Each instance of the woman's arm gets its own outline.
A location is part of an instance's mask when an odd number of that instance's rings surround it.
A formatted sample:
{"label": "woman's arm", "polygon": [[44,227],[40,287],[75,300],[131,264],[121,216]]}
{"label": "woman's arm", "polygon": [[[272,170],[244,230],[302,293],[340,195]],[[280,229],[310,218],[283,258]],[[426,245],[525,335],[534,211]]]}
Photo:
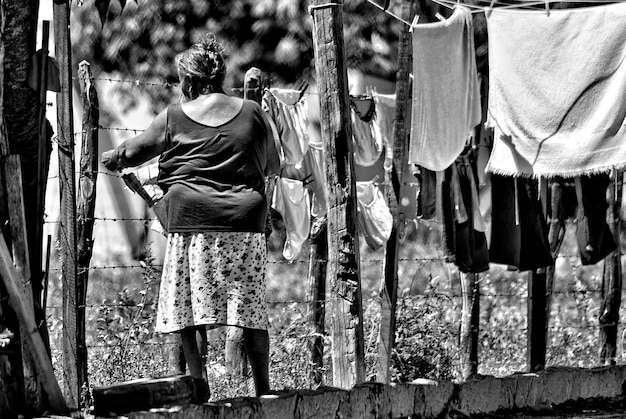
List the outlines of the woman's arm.
{"label": "woman's arm", "polygon": [[145,132],[131,139],[125,141],[116,148],[112,150],[102,153],[101,160],[105,167],[109,170],[113,171],[120,170],[127,167],[131,167],[139,165],[162,153],[166,148],[166,138],[165,138],[167,119],[167,108],[157,115]]}
{"label": "woman's arm", "polygon": [[270,176],[278,174],[281,167],[281,160],[278,151],[277,145],[279,142],[278,132],[274,124],[264,112],[262,112],[263,117],[266,127],[267,134],[266,141],[266,176]]}

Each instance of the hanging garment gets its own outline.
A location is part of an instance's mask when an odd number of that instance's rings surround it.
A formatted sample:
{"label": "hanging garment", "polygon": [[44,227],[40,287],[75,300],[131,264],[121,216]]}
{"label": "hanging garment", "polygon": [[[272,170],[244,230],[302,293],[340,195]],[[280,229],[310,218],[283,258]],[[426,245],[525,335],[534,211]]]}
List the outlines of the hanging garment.
{"label": "hanging garment", "polygon": [[309,139],[308,132],[308,116],[307,103],[304,97],[300,98],[295,104],[289,105],[280,99],[281,92],[279,88],[278,89],[266,90],[262,100],[262,105],[264,110],[269,116],[276,126],[280,140],[282,160],[289,164],[296,164],[301,162],[308,148]]}
{"label": "hanging garment", "polygon": [[316,217],[323,216],[326,212],[327,193],[326,182],[326,176],[324,152],[322,143],[314,142],[310,142],[308,151],[304,157],[302,164],[303,170],[311,177],[307,186],[312,193],[311,204],[311,216]]}
{"label": "hanging garment", "polygon": [[416,210],[416,217],[425,220],[430,220],[436,218],[437,189],[436,178],[436,172],[422,167],[414,166],[414,175],[418,181],[419,185]]}
{"label": "hanging garment", "polygon": [[495,128],[495,143],[487,170],[505,175],[560,176],[566,177],[603,171],[626,164],[626,101],[623,96],[626,89],[626,3],[566,10],[553,10],[547,17],[546,12],[494,9],[487,20],[489,40],[489,124]]}
{"label": "hanging garment", "polygon": [[451,165],[444,173],[444,178],[442,184],[442,204],[444,223],[445,250],[462,273],[480,273],[489,269],[489,253],[485,231],[485,225],[480,210],[475,175],[472,162],[469,157],[463,157]]}
{"label": "hanging garment", "polygon": [[385,171],[391,171],[393,163],[394,143],[396,100],[396,95],[386,95],[374,93],[373,97],[376,107],[376,114],[373,121],[375,135],[381,139],[377,140],[384,145],[385,156],[383,167]]}
{"label": "hanging garment", "polygon": [[607,203],[606,194],[610,179],[608,174],[597,174],[599,175],[575,177],[576,194],[578,203],[576,237],[582,264],[589,265],[597,263],[617,248],[613,235],[606,221]]}
{"label": "hanging garment", "polygon": [[413,33],[413,71],[414,77],[412,95],[411,135],[409,145],[409,163],[414,163],[435,171],[443,170],[450,166],[461,153],[473,127],[480,123],[481,117],[480,99],[474,48],[474,35],[471,15],[468,9],[463,7],[456,7],[451,17],[445,21],[415,25]]}
{"label": "hanging garment", "polygon": [[548,240],[548,228],[538,195],[537,180],[528,178],[515,178],[491,174],[491,181],[492,190],[491,239],[489,251],[490,262],[517,267],[521,271],[532,270],[549,266],[553,261]]}
{"label": "hanging garment", "polygon": [[358,223],[360,230],[369,246],[373,250],[378,249],[386,243],[390,236],[393,224],[393,218],[384,196],[374,181],[356,181],[358,208],[357,206]]}
{"label": "hanging garment", "polygon": [[272,207],[281,214],[285,226],[286,234],[286,238],[283,250],[283,257],[289,261],[296,259],[300,253],[303,243],[307,240],[310,230],[310,207],[308,191],[304,186],[302,181],[280,177],[277,178],[272,201]]}
{"label": "hanging garment", "polygon": [[352,129],[354,149],[354,162],[359,165],[367,167],[374,165],[378,160],[382,151],[382,145],[381,138],[375,135],[373,125],[373,120],[375,113],[375,104],[372,98],[363,98],[351,97],[351,113]]}

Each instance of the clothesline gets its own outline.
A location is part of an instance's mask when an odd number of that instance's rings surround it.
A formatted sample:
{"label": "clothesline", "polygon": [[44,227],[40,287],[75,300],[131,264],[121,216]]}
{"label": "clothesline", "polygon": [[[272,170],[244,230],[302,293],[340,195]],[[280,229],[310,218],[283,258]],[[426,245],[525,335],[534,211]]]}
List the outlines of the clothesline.
{"label": "clothesline", "polygon": [[[622,0],[609,1],[603,0],[559,0],[527,1],[523,3],[515,4],[511,4],[496,0],[475,0],[479,3],[481,2],[484,4],[474,4],[462,2],[458,0],[432,0],[433,2],[453,10],[457,6],[462,5],[470,9],[472,14],[479,13],[484,13],[486,10],[495,8],[496,5],[498,9],[525,9],[531,7],[544,5],[549,11],[549,4],[558,3],[594,3],[601,4],[618,3],[626,1]],[[381,6],[372,0],[366,0],[371,4],[392,17],[410,27],[415,25],[405,20]]]}

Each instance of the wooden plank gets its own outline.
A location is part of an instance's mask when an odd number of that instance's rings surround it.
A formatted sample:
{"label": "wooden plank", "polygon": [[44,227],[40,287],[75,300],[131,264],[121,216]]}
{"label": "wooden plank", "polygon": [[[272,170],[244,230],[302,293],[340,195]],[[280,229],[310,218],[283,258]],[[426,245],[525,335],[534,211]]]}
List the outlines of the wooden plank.
{"label": "wooden plank", "polygon": [[[405,188],[402,181],[407,162],[407,152],[408,144],[406,119],[409,108],[409,81],[411,36],[407,27],[403,27],[398,43],[398,69],[396,77],[396,110],[394,126],[394,153],[392,175],[397,180],[393,183],[393,194],[388,194],[388,203],[391,208],[395,207],[398,211],[393,211],[394,219],[392,230],[386,245],[384,275],[384,282],[381,286],[380,294],[381,298],[381,315],[377,346],[378,350],[376,373],[378,382],[389,383],[390,377],[391,356],[395,341],[397,295],[398,281],[398,260],[400,247],[398,229],[402,227],[406,218],[400,201]],[[402,19],[409,21],[413,12],[413,1],[408,2],[404,1],[402,7]]]}
{"label": "wooden plank", "polygon": [[462,315],[460,329],[460,349],[461,377],[465,380],[477,375],[478,371],[478,342],[480,311],[480,305],[479,274],[475,273],[461,273]]}
{"label": "wooden plank", "polygon": [[327,275],[330,285],[331,329],[333,372],[333,385],[342,388],[347,388],[364,381],[365,370],[364,362],[363,321],[360,273],[359,240],[357,228],[356,193],[354,173],[353,150],[347,78],[344,49],[343,32],[342,1],[313,0],[310,7],[313,18],[313,34],[316,72],[320,104],[320,121],[326,159],[326,182],[328,186],[328,260]]}
{"label": "wooden plank", "polygon": [[77,320],[76,281],[77,273],[76,200],[74,146],[72,104],[72,84],[70,35],[69,34],[70,21],[69,0],[58,0],[53,3],[53,12],[55,47],[55,55],[59,63],[61,91],[57,94],[58,146],[60,201],[60,215],[58,237],[59,256],[62,262],[61,268],[63,292],[63,355],[62,359],[63,385],[69,407],[74,410],[79,408],[81,385],[78,380],[77,343]]}
{"label": "wooden plank", "polygon": [[328,254],[327,241],[327,222],[325,216],[314,220],[312,224],[309,241],[310,245],[310,256],[308,278],[309,283],[308,292],[308,315],[309,339],[308,344],[312,369],[310,375],[313,387],[317,387],[323,384],[323,365],[325,326],[326,275]]}
{"label": "wooden plank", "polygon": [[89,267],[93,251],[93,237],[94,217],[96,198],[96,185],[98,169],[98,142],[99,104],[98,95],[93,80],[89,63],[83,60],[79,65],[78,71],[83,109],[82,128],[82,139],[78,193],[77,228],[77,264],[76,297],[77,314],[76,318],[77,330],[77,371],[78,383],[88,388],[88,383],[85,308],[87,294],[89,274]]}
{"label": "wooden plank", "polygon": [[30,305],[22,291],[23,278],[22,273],[15,268],[3,233],[0,233],[0,276],[7,290],[10,303],[16,314],[21,327],[28,332],[22,336],[25,345],[29,347],[28,354],[32,356],[36,368],[36,372],[41,375],[41,380],[44,386],[44,395],[48,400],[48,404],[54,413],[65,413],[69,411],[58,384],[45,346],[40,334]]}
{"label": "wooden plank", "polygon": [[200,381],[189,376],[183,375],[172,377],[153,379],[139,379],[104,387],[93,388],[93,409],[95,415],[108,416],[112,414],[120,414],[143,411],[167,405],[183,406],[193,402],[202,402],[206,401],[205,393]]}
{"label": "wooden plank", "polygon": [[623,170],[615,170],[613,178],[609,188],[609,199],[608,218],[614,239],[617,244],[617,249],[606,258],[604,264],[602,287],[602,300],[599,317],[599,323],[600,331],[599,335],[600,347],[599,356],[601,364],[610,365],[615,365],[617,361],[617,352],[619,317],[622,294],[621,239],[621,221],[620,217],[623,186]]}

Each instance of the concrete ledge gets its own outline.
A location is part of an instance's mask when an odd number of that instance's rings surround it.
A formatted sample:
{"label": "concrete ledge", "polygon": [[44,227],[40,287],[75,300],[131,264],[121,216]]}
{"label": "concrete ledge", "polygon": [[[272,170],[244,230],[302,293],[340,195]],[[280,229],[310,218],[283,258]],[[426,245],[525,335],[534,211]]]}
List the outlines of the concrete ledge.
{"label": "concrete ledge", "polygon": [[142,412],[133,412],[123,416],[132,419],[214,419],[247,418],[252,419],[309,418],[397,418],[410,416],[424,418],[436,418],[455,408],[468,414],[487,414],[502,410],[529,408],[536,406],[557,405],[569,401],[597,398],[614,398],[622,395],[626,377],[626,365],[583,369],[567,367],[552,367],[539,373],[517,374],[502,378],[482,377],[459,383],[420,380],[415,383],[385,385],[378,383],[364,383],[347,390],[328,387],[317,390],[286,391],[259,398],[244,397],[200,405],[175,406]]}

